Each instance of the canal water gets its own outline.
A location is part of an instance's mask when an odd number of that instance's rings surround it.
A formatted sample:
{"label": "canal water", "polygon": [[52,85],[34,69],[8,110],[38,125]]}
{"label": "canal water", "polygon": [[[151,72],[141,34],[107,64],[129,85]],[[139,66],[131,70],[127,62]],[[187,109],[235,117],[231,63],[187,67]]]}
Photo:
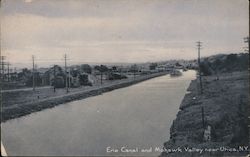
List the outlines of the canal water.
{"label": "canal water", "polygon": [[[66,155],[71,156],[82,155],[126,155],[130,156],[137,155],[144,155],[146,156],[159,155],[160,153],[157,147],[162,148],[164,143],[169,139],[170,129],[172,122],[176,117],[181,101],[185,94],[191,80],[195,79],[195,71],[186,71],[182,76],[176,77],[171,77],[167,75],[155,78],[124,88],[119,89],[96,96],[64,104],[51,109],[47,109],[21,118],[10,120],[2,124],[2,140],[8,155],[20,155],[24,156],[29,155],[35,156],[42,155],[50,156],[54,155],[59,156]],[[144,150],[149,152],[140,152]]]}

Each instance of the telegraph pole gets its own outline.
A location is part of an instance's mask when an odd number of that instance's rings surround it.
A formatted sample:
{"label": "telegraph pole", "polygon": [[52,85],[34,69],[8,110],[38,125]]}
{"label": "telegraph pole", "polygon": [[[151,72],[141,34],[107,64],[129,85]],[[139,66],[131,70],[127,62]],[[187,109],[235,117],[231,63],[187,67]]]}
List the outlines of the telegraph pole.
{"label": "telegraph pole", "polygon": [[15,78],[14,76],[15,79],[15,83],[17,80],[17,68],[15,66],[14,68]]}
{"label": "telegraph pole", "polygon": [[134,79],[135,79],[136,71],[137,67],[135,63],[134,65],[133,72]]}
{"label": "telegraph pole", "polygon": [[[244,41],[246,43],[249,45],[247,47],[245,47],[245,51],[249,53],[249,47],[250,47],[249,36],[244,38]],[[250,56],[249,57],[250,57]],[[249,58],[250,59],[250,58]]]}
{"label": "telegraph pole", "polygon": [[2,67],[1,69],[2,61],[2,54],[0,49],[0,81],[2,82],[1,78],[2,80]]}
{"label": "telegraph pole", "polygon": [[[249,33],[247,37],[244,37],[244,42],[248,44],[248,46],[244,48],[245,50],[246,53],[247,51],[249,58],[249,62],[250,60],[250,41],[249,39],[250,35]],[[248,132],[250,133],[250,116],[248,116]],[[248,75],[250,78],[250,64],[248,64]],[[250,16],[250,0],[249,0],[248,4],[249,2],[249,9],[248,7],[249,13],[249,18]],[[248,115],[250,114],[250,107],[248,104]],[[248,144],[250,145],[250,137],[248,140]],[[250,101],[248,98],[248,103],[249,105]],[[249,20],[249,26],[250,24],[250,18]],[[250,96],[250,92],[249,95],[247,96]],[[250,86],[249,89],[250,91]]]}
{"label": "telegraph pole", "polygon": [[10,63],[8,62],[7,64],[7,68],[8,74],[7,76],[9,77],[7,79],[9,83],[10,79],[10,68],[9,70]]}
{"label": "telegraph pole", "polygon": [[68,79],[67,70],[67,57],[66,53],[64,57],[65,61],[65,76],[66,84],[66,88],[67,94],[69,91],[68,86],[68,82],[67,77]]}
{"label": "telegraph pole", "polygon": [[2,77],[2,81],[4,81],[4,79],[5,67],[4,68],[5,62],[4,61],[6,57],[4,56],[0,56],[1,60],[1,71]]}
{"label": "telegraph pole", "polygon": [[[244,40],[246,44],[247,41],[248,45],[248,49],[249,60],[250,62],[250,43],[249,39],[250,35],[250,32],[248,32],[248,36],[246,40],[246,37]],[[248,116],[248,128],[248,133],[250,133],[250,116]],[[248,115],[250,114],[250,108],[249,103],[250,105],[250,101],[248,98],[248,109],[247,107],[248,111]],[[250,66],[248,63],[248,77],[250,77]],[[250,18],[250,0],[248,1],[249,5],[248,3],[249,16]],[[248,139],[248,145],[250,145],[250,136]],[[250,20],[248,17],[249,27],[250,25]],[[248,93],[248,96],[250,96],[250,93]],[[250,91],[250,87],[249,85],[249,89]]]}
{"label": "telegraph pole", "polygon": [[54,83],[53,81],[54,87],[54,92],[56,92],[56,84],[55,86],[56,82],[56,75],[55,66],[56,68],[55,64],[53,69],[54,73],[53,71],[54,77]]}
{"label": "telegraph pole", "polygon": [[71,85],[71,81],[70,74],[71,70],[69,66],[69,71],[68,75],[69,83],[68,84],[70,90],[71,86],[70,88]]}
{"label": "telegraph pole", "polygon": [[33,91],[35,91],[35,66],[34,59],[34,55],[32,55],[32,59],[33,71]]}
{"label": "telegraph pole", "polygon": [[200,61],[200,55],[201,43],[203,43],[199,41],[197,42],[198,52],[198,65],[199,75],[200,89],[200,94],[203,94],[202,78],[200,77],[202,77],[201,74]]}
{"label": "telegraph pole", "polygon": [[103,72],[101,72],[101,84],[103,84],[103,80],[102,82],[103,78]]}
{"label": "telegraph pole", "polygon": [[[200,94],[203,94],[202,78],[201,74],[200,61],[200,51],[202,42],[198,41],[197,43],[198,51],[198,66],[199,76],[199,80],[200,84],[199,82],[200,86]],[[205,107],[201,106],[201,110],[202,120],[202,124],[204,130],[205,128],[205,121],[204,108]]]}
{"label": "telegraph pole", "polygon": [[2,70],[3,72],[2,65],[2,56],[0,54],[0,78],[2,83],[3,74],[2,76],[3,73]]}
{"label": "telegraph pole", "polygon": [[203,129],[205,129],[205,120],[204,111],[204,107],[202,105],[201,111],[202,109],[201,113],[202,111],[202,121]]}

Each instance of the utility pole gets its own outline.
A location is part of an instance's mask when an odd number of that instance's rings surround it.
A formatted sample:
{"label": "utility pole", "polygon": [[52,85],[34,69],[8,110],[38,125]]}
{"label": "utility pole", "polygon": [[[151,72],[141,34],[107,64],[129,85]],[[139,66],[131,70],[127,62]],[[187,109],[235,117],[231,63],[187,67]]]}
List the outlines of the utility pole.
{"label": "utility pole", "polygon": [[[249,31],[248,38],[248,48],[249,62],[250,60],[250,43],[249,39],[250,35],[250,32]],[[250,133],[250,125],[249,127],[250,121],[250,117],[248,117],[248,133]],[[250,0],[249,0],[248,4],[249,2],[249,6],[248,9],[249,11],[249,18],[250,16]],[[249,64],[248,71],[248,75],[250,75],[250,66]],[[248,104],[248,116],[250,113],[250,108]],[[250,137],[248,140],[248,145],[250,145]],[[250,25],[250,19],[248,19],[249,21],[249,27]],[[248,103],[249,105],[250,101],[248,98]],[[247,96],[250,96],[250,93],[248,93],[249,95]],[[250,91],[250,87],[249,85],[249,89]]]}
{"label": "utility pole", "polygon": [[119,69],[119,72],[122,77],[122,64]]}
{"label": "utility pole", "polygon": [[[250,35],[250,31],[247,38],[246,36],[244,39],[244,42],[248,44],[248,46],[245,50],[247,53],[248,51],[249,59],[250,62],[250,43],[249,39]],[[249,126],[250,122],[250,116],[248,116],[248,130],[249,134],[250,132],[250,124]],[[250,78],[250,64],[248,64],[248,75]],[[249,13],[249,18],[250,16],[250,0],[249,0],[248,4],[249,2],[249,9],[248,7]],[[248,115],[250,114],[250,107],[248,104]],[[250,137],[248,140],[248,144],[250,145]],[[249,105],[250,101],[248,98],[248,103]],[[249,21],[249,26],[250,24],[250,19],[248,19]],[[250,93],[248,93],[249,95],[247,96],[250,96]],[[250,87],[249,85],[249,89],[250,91]]]}
{"label": "utility pole", "polygon": [[3,74],[2,76],[3,72],[1,71],[3,71],[2,66],[2,61],[3,63],[2,59],[2,56],[0,54],[0,78],[2,83]]}
{"label": "utility pole", "polygon": [[136,71],[137,67],[136,64],[134,64],[133,73],[134,71],[133,76],[134,74],[134,78],[135,80]]}
{"label": "utility pole", "polygon": [[1,78],[2,80],[2,67],[1,69],[2,61],[2,54],[0,49],[0,81],[2,82]]}
{"label": "utility pole", "polygon": [[102,82],[103,78],[103,72],[101,72],[101,84],[103,84],[103,80]]}
{"label": "utility pole", "polygon": [[[200,94],[203,94],[202,78],[201,74],[200,61],[200,51],[202,42],[198,41],[197,43],[198,51],[198,61],[197,59],[198,63],[199,79],[200,91]],[[201,106],[202,121],[203,130],[204,128],[205,130],[205,119],[204,112],[204,108],[205,107]]]}
{"label": "utility pole", "polygon": [[199,75],[200,89],[200,94],[203,94],[202,78],[200,77],[202,77],[201,74],[200,61],[200,55],[201,43],[203,43],[199,41],[197,42],[198,52],[198,65]]}
{"label": "utility pole", "polygon": [[4,61],[6,57],[4,56],[0,56],[1,60],[1,69],[2,81],[4,81],[4,79],[5,67],[4,68],[5,62]]}
{"label": "utility pole", "polygon": [[14,80],[16,83],[17,79],[17,69],[18,68],[14,67],[14,73],[15,75]]}
{"label": "utility pole", "polygon": [[55,66],[56,68],[55,64],[53,69],[54,73],[54,83],[53,81],[54,89],[54,94],[56,91],[56,84],[55,86],[56,82],[56,75]]}
{"label": "utility pole", "polygon": [[204,107],[202,105],[202,123],[204,130],[205,128],[205,124],[204,111]]}
{"label": "utility pole", "polygon": [[33,71],[33,91],[35,91],[35,66],[34,59],[34,55],[32,55],[32,59]]}
{"label": "utility pole", "polygon": [[66,53],[64,57],[65,61],[65,76],[66,84],[66,88],[67,94],[69,91],[68,87],[68,83],[67,76],[68,78],[67,71],[67,57]]}
{"label": "utility pole", "polygon": [[68,75],[69,83],[68,84],[70,90],[71,83],[71,79],[70,74],[71,70],[69,66],[69,71]]}
{"label": "utility pole", "polygon": [[7,74],[8,78],[7,79],[9,83],[10,81],[10,68],[9,70],[10,63],[8,61],[7,66],[8,76]]}
{"label": "utility pole", "polygon": [[[250,47],[249,36],[248,37],[244,37],[244,41],[246,43],[249,45],[247,47],[244,47],[245,49],[245,51],[249,53],[249,47]],[[249,57],[250,57],[250,56]],[[250,58],[249,58],[250,59]]]}

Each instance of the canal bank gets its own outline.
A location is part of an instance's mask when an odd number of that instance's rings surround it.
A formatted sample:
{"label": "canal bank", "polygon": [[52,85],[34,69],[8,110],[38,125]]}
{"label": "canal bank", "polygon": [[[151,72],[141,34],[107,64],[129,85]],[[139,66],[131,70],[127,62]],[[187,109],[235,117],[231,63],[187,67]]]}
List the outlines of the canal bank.
{"label": "canal bank", "polygon": [[[8,106],[7,105],[3,105],[1,112],[2,116],[2,122],[3,122],[10,119],[14,119],[23,116],[27,115],[34,112],[40,111],[47,108],[51,108],[55,106],[69,102],[76,100],[84,99],[85,98],[102,94],[102,93],[125,87],[144,81],[149,79],[161,76],[168,74],[168,72],[160,72],[162,73],[158,73],[147,75],[141,76],[130,79],[122,80],[118,82],[111,82],[107,84],[97,87],[92,88],[88,90],[72,92],[66,94],[62,94],[58,96],[41,99],[36,99],[36,100],[24,103],[16,104]],[[11,95],[4,99],[12,99]],[[26,97],[21,98],[26,100]]]}
{"label": "canal bank", "polygon": [[[181,148],[182,152],[173,153],[163,152],[160,157],[169,156],[211,156],[215,155],[219,156],[232,155],[246,155],[249,149],[240,149],[248,145],[247,139],[248,135],[247,122],[247,107],[249,96],[249,79],[247,70],[240,72],[235,72],[220,74],[218,80],[216,76],[209,76],[203,77],[203,95],[198,91],[199,85],[195,79],[190,84],[186,94],[180,105],[180,109],[175,120],[173,122],[170,131],[170,140],[164,143],[164,148],[168,149]],[[209,139],[205,139],[202,115],[202,107],[204,112],[204,121],[205,127],[210,126],[212,131],[209,131]],[[195,149],[203,150],[203,153],[191,151]],[[237,150],[235,152],[229,150]]]}

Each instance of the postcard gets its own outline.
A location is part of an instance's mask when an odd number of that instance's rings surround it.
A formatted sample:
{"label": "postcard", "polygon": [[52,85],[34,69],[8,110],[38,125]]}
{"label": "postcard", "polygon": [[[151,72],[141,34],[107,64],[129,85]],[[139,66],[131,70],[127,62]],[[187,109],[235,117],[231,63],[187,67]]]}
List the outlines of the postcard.
{"label": "postcard", "polygon": [[249,152],[249,21],[249,0],[107,0],[1,0],[1,49],[0,54],[1,156],[135,156],[178,157],[247,156]]}

